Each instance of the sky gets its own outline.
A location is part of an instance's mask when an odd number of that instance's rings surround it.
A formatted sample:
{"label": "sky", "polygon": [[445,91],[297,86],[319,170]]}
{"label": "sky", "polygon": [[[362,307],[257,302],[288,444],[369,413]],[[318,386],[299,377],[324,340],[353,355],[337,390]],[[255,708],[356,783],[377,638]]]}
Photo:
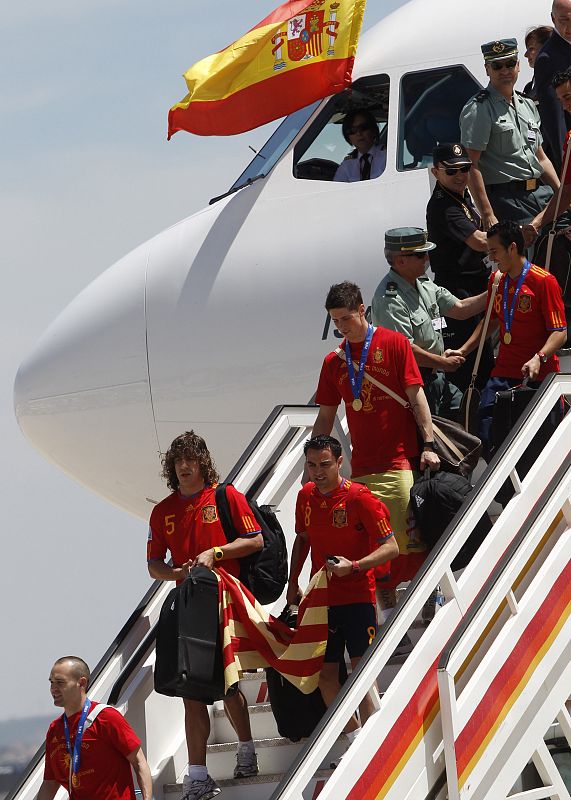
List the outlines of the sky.
{"label": "sky", "polygon": [[[147,524],[108,504],[45,461],[19,431],[13,410],[13,382],[18,367],[50,322],[96,276],[149,237],[206,205],[209,199],[226,191],[234,181],[268,137],[275,124],[230,138],[197,137],[181,132],[166,143],[167,109],[186,95],[182,73],[196,61],[236,40],[277,5],[276,0],[211,0],[207,3],[173,0],[163,5],[149,0],[32,0],[4,7],[0,24],[0,175],[1,262],[4,285],[0,297],[0,420],[2,505],[5,520],[2,538],[3,574],[0,583],[0,618],[3,656],[0,689],[0,720],[53,713],[47,678],[55,658],[77,653],[94,666],[150,585],[145,560]],[[369,0],[363,30],[402,4],[402,0]]]}

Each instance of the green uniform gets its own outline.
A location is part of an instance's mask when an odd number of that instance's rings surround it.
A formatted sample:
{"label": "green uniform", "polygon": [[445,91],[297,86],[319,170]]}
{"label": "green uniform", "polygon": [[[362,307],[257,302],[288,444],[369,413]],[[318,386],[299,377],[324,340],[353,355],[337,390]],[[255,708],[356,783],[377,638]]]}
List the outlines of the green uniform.
{"label": "green uniform", "polygon": [[[372,315],[373,323],[404,334],[411,343],[433,354],[443,355],[445,349],[442,334],[442,317],[460,301],[446,289],[437,285],[426,275],[417,279],[414,287],[391,268],[375,291],[372,303]],[[460,405],[462,394],[458,388],[448,380],[446,373],[425,368],[420,368],[425,382],[425,391],[432,412],[453,418]]]}
{"label": "green uniform", "polygon": [[539,115],[533,101],[518,92],[513,92],[514,106],[489,84],[486,89],[471,98],[462,109],[460,117],[461,141],[465,147],[481,152],[479,166],[490,202],[497,219],[512,219],[519,222],[527,222],[541,210],[551,197],[552,189],[547,186],[526,187],[525,183],[531,179],[539,180],[544,171],[537,157],[537,150],[542,144]]}

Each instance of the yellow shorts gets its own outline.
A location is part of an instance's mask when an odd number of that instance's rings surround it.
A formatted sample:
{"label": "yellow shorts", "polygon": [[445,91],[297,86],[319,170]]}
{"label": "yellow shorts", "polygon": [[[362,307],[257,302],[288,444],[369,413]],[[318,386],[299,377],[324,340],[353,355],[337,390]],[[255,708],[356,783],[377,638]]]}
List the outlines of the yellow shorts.
{"label": "yellow shorts", "polygon": [[389,509],[391,526],[398,544],[400,553],[399,557],[391,563],[391,576],[378,575],[382,581],[379,585],[388,588],[395,588],[400,582],[410,580],[414,577],[426,556],[426,545],[422,542],[410,505],[410,491],[416,478],[412,470],[390,470],[386,472],[362,476],[351,479],[367,486]]}

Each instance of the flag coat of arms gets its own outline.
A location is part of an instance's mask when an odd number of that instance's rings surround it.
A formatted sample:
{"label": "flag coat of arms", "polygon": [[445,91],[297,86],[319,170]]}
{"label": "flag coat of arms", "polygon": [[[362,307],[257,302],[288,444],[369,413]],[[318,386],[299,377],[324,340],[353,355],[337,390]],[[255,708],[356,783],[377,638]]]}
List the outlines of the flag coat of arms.
{"label": "flag coat of arms", "polygon": [[168,138],[181,129],[201,135],[230,135],[244,132],[291,113],[317,100],[338,92],[350,84],[353,66],[367,0],[288,0],[242,37],[223,50],[198,62],[184,74],[188,89],[188,95],[170,109],[168,123]]}

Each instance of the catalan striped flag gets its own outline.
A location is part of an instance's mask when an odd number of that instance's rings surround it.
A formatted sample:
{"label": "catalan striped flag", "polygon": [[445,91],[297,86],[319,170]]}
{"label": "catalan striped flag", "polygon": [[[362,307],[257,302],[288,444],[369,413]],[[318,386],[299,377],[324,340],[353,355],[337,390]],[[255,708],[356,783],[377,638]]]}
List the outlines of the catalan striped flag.
{"label": "catalan striped flag", "polygon": [[215,571],[219,582],[220,614],[223,648],[223,659],[226,690],[240,679],[240,671],[271,666],[303,692],[307,694],[317,688],[327,642],[327,615],[328,607],[326,570],[322,569],[316,573],[309,585],[299,608],[297,629],[292,629],[266,612],[239,580],[218,567]]}
{"label": "catalan striped flag", "polygon": [[181,129],[201,135],[230,135],[246,131],[291,113],[317,100],[338,92],[351,83],[352,70],[367,0],[288,0],[243,36],[223,50],[198,62],[184,74],[189,94],[170,109],[168,123],[168,138]]}

